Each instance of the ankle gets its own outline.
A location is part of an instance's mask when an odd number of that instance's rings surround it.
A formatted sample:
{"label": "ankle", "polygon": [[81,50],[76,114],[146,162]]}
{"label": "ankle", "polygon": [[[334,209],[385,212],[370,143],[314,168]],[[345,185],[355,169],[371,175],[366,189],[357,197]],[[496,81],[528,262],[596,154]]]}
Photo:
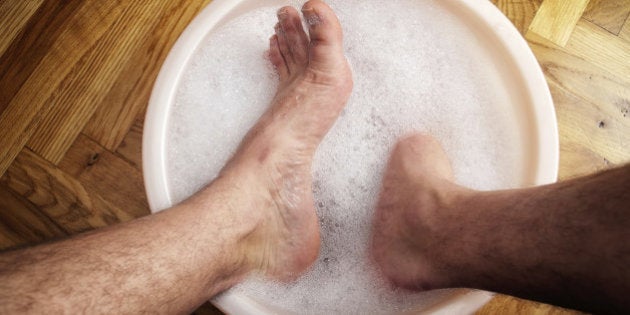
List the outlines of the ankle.
{"label": "ankle", "polygon": [[[490,277],[497,267],[490,258],[497,254],[494,247],[505,241],[503,237],[510,238],[509,235],[495,229],[494,225],[500,218],[493,214],[492,194],[473,190],[460,186],[452,195],[450,205],[444,208],[440,223],[443,242],[443,248],[440,260],[444,271],[448,273],[447,287],[456,287],[479,288],[480,278]],[[504,235],[496,237],[499,232]]]}
{"label": "ankle", "polygon": [[474,242],[474,233],[471,234],[469,229],[472,225],[466,212],[474,192],[469,189],[445,179],[440,179],[432,182],[430,188],[423,184],[417,199],[415,213],[415,221],[408,220],[409,224],[415,224],[416,237],[416,248],[423,253],[424,262],[430,271],[424,282],[424,287],[433,289],[453,287],[458,285],[458,281],[467,270],[467,266],[474,260],[476,256],[469,243]]}

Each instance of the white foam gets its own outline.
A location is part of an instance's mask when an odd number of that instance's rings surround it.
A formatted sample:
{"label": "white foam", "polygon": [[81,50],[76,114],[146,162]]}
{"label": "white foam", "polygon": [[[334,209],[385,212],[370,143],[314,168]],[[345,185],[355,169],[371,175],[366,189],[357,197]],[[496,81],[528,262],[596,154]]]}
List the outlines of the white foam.
{"label": "white foam", "polygon": [[[511,103],[494,62],[467,27],[437,1],[427,0],[371,1],[349,0],[330,0],[330,4],[338,14],[344,29],[346,53],[353,69],[355,84],[352,96],[341,116],[317,151],[313,168],[314,192],[322,233],[322,248],[318,260],[308,273],[290,286],[253,279],[233,289],[265,302],[298,313],[387,313],[417,305],[428,305],[446,292],[413,294],[389,290],[369,261],[366,252],[373,207],[379,192],[381,175],[391,147],[398,137],[412,131],[420,131],[433,135],[441,142],[451,159],[458,183],[479,189],[493,189],[517,186],[523,150],[515,129],[516,119],[506,105]],[[275,20],[275,8],[263,8],[238,17],[207,37],[187,68],[170,118],[168,140],[168,185],[174,201],[181,201],[212,180],[236,148],[242,137],[267,107],[277,86],[277,79],[270,64],[264,57]]]}

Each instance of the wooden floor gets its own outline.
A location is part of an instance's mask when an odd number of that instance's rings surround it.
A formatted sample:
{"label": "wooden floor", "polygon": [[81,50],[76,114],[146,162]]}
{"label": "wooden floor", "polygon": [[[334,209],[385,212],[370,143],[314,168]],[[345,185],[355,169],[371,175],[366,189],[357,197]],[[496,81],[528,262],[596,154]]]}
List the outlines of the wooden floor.
{"label": "wooden floor", "polygon": [[[141,173],[141,144],[143,117],[153,82],[168,51],[187,24],[211,0],[96,1],[16,0],[0,0],[0,250],[59,238],[149,214]],[[493,0],[495,4],[505,13],[529,42],[545,73],[553,95],[558,116],[561,144],[560,178],[564,179],[630,162],[630,0]],[[541,304],[499,295],[478,313],[485,314],[563,314],[572,312]],[[197,313],[215,313],[211,307],[204,306]]]}

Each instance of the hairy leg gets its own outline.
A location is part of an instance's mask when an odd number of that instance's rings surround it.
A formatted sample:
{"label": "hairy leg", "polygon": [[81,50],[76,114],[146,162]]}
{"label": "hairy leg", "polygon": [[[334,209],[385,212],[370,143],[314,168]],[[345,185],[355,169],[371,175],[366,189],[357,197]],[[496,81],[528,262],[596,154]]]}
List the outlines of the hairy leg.
{"label": "hairy leg", "polygon": [[415,290],[450,287],[464,287],[485,289],[593,312],[628,312],[630,308],[630,186],[630,166],[560,183],[532,188],[489,192],[473,191],[454,184],[448,159],[437,142],[430,137],[414,135],[399,142],[390,159],[374,224],[372,250],[374,258],[388,277],[396,284]]}
{"label": "hairy leg", "polygon": [[280,75],[280,86],[271,106],[249,133],[234,156],[213,183],[182,204],[157,214],[127,223],[75,237],[66,241],[0,254],[0,313],[182,313],[191,310],[212,296],[235,284],[250,272],[257,272],[278,280],[294,279],[313,262],[319,250],[319,233],[311,189],[311,161],[316,148],[343,108],[352,89],[351,72],[343,54],[341,28],[333,11],[319,0],[311,0],[304,5],[303,14],[308,23],[309,37],[303,30],[299,14],[294,8],[286,7],[279,11],[275,34],[270,40],[270,56]]}

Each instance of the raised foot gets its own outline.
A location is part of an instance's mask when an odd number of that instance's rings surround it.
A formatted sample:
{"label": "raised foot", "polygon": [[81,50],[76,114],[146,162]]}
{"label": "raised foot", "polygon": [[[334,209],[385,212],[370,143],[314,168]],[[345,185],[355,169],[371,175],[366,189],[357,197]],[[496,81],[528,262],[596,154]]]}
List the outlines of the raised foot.
{"label": "raised foot", "polygon": [[280,85],[271,107],[250,131],[235,155],[221,173],[227,175],[233,172],[240,173],[230,178],[249,178],[245,181],[232,184],[248,192],[253,199],[248,215],[254,223],[254,229],[242,242],[246,264],[270,277],[281,280],[290,280],[295,278],[309,267],[317,257],[320,245],[319,228],[312,195],[311,163],[315,150],[338,116],[347,101],[352,89],[352,76],[342,48],[342,34],[340,25],[333,11],[324,3],[318,0],[312,0],[303,5],[302,12],[308,25],[308,36],[302,26],[299,13],[292,7],[281,8],[278,12],[278,23],[275,27],[275,33],[270,39],[269,57],[279,74]]}

